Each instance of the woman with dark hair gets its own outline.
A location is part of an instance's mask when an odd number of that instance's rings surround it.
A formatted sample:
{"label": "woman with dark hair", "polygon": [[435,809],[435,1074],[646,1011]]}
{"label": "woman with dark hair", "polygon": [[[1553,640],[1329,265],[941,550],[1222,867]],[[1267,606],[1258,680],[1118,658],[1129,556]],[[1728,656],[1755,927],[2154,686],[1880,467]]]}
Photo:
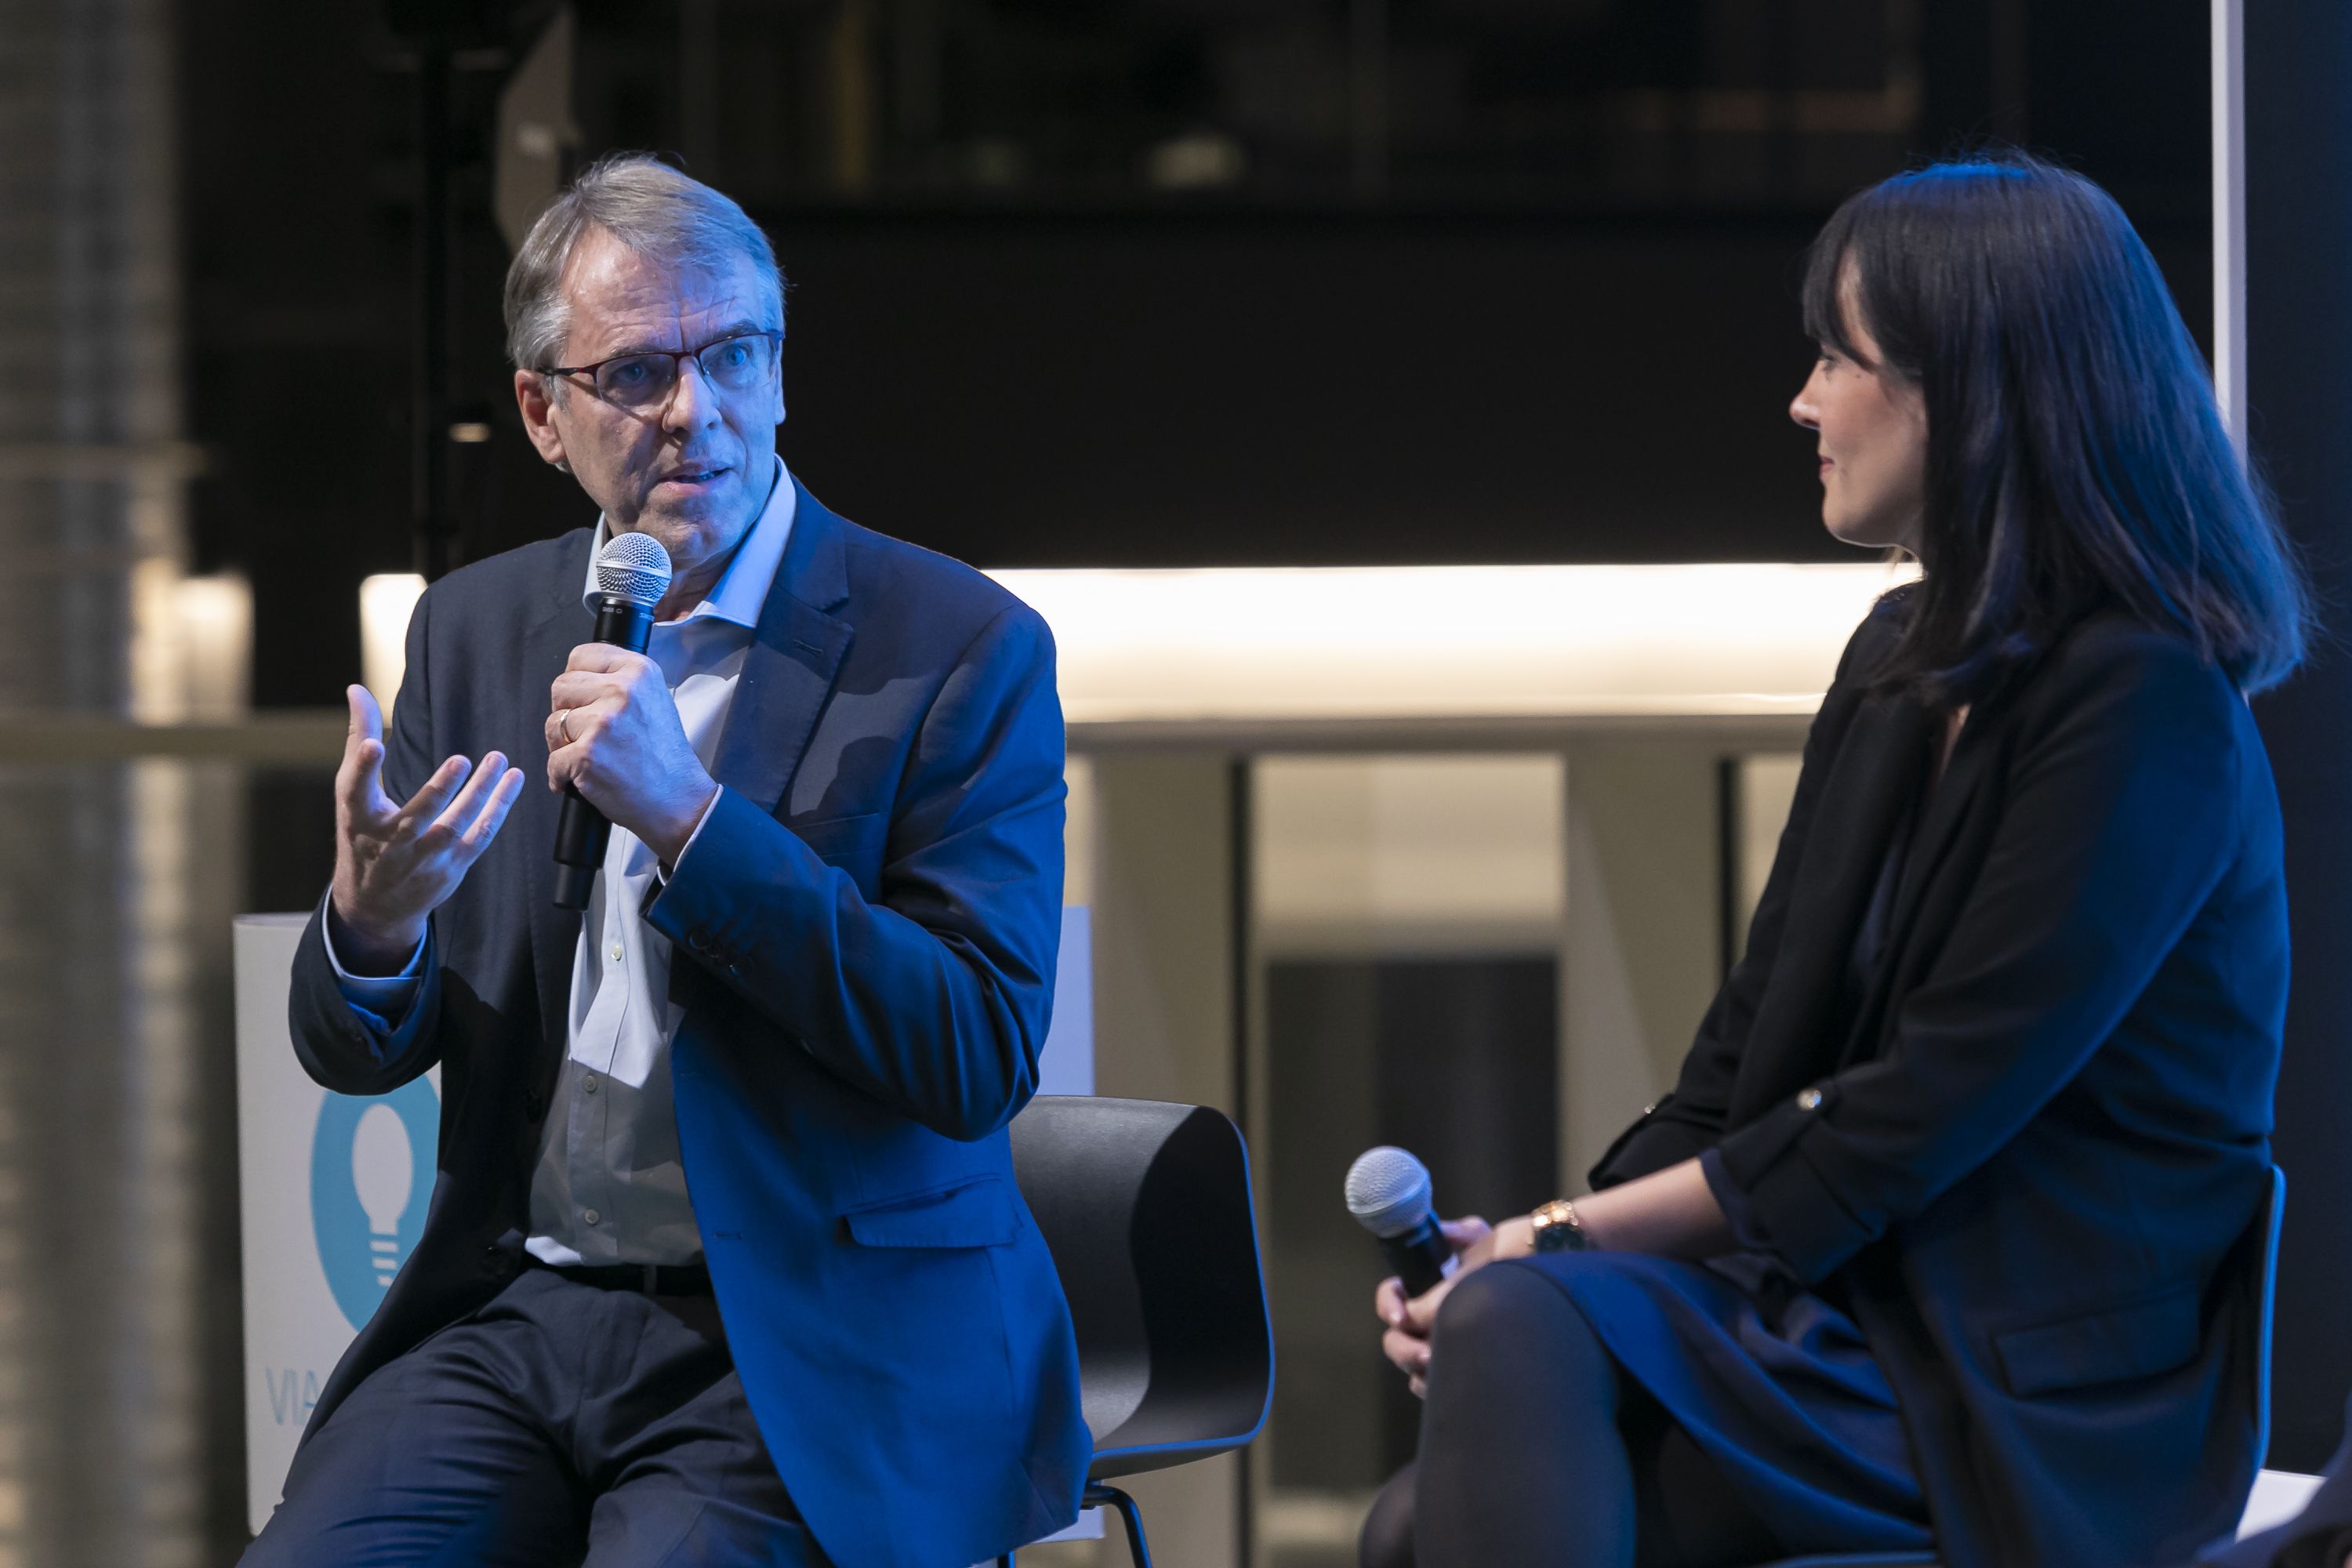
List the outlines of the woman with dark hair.
{"label": "woman with dark hair", "polygon": [[2299,660],[2310,616],[2297,567],[2219,419],[2206,371],[2147,252],[2111,198],[2078,175],[2027,159],[1930,166],[1850,199],[1813,248],[1804,305],[1821,357],[1790,413],[1817,437],[1827,528],[1844,542],[1916,555],[1923,578],[1886,596],[1854,635],[1810,733],[1793,807],[1741,958],[1701,1025],[1674,1090],[1622,1135],[1592,1173],[1592,1193],[1496,1226],[1450,1226],[1461,1260],[1447,1284],[1409,1301],[1391,1279],[1378,1298],[1387,1352],[1426,1394],[1419,1459],[1386,1489],[1365,1529],[1368,1563],[1736,1566],[1802,1552],[1932,1551],[1946,1568],[2125,1568],[2181,1558],[2233,1525],[2256,1467],[2244,1238],[2268,1192],[2270,1118],[2289,968],[2278,804],[2246,699]]}

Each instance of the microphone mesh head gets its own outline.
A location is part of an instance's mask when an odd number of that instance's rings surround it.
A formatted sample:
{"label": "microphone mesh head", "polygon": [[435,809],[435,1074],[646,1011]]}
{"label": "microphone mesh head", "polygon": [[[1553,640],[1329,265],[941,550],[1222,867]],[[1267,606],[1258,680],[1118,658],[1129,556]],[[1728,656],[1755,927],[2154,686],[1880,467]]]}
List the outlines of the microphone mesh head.
{"label": "microphone mesh head", "polygon": [[1408,1151],[1391,1146],[1379,1146],[1363,1152],[1352,1164],[1346,1179],[1346,1201],[1350,1213],[1376,1237],[1388,1237],[1406,1234],[1420,1225],[1432,1212],[1431,1177],[1424,1164]]}
{"label": "microphone mesh head", "polygon": [[672,576],[672,566],[666,549],[656,540],[638,531],[615,534],[597,553],[595,572],[600,592],[644,606],[655,606],[667,591]]}

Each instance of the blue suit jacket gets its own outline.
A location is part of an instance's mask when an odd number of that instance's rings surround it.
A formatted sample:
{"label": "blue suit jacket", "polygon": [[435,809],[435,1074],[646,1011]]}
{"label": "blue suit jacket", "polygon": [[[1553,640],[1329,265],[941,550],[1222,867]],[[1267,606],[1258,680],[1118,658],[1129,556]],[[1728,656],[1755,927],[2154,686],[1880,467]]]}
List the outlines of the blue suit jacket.
{"label": "blue suit jacket", "polygon": [[[644,918],[674,942],[673,996],[685,1009],[671,1047],[675,1104],[689,1191],[732,1352],[771,1455],[820,1545],[843,1564],[964,1568],[1073,1520],[1088,1456],[1070,1321],[1050,1256],[1014,1186],[1006,1124],[1034,1091],[1053,986],[1062,884],[1063,735],[1049,632],[1036,614],[973,570],[834,517],[806,489],[733,700],[712,769],[722,792],[673,878],[647,900]],[[399,1051],[342,1002],[313,919],[297,959],[290,1010],[296,1052],[320,1083],[350,1094],[384,1093],[439,1063],[444,1074],[439,1167],[425,1234],[380,1308],[322,1391],[313,1433],[361,1378],[492,1295],[520,1266],[533,1154],[565,1047],[564,1016],[580,917],[553,908],[551,850],[558,798],[535,783],[432,926],[412,1044]],[[446,755],[501,749],[535,774],[550,684],[592,626],[579,596],[591,535],[583,530],[467,567],[429,588],[415,613],[385,769],[387,789],[404,799]]]}
{"label": "blue suit jacket", "polygon": [[2281,821],[2265,751],[2245,703],[2225,676],[2182,640],[2112,614],[2090,617],[1974,710],[1917,829],[1866,995],[1844,1016],[1845,970],[1895,826],[1923,788],[1936,717],[1873,681],[1907,613],[1899,590],[1858,631],[1809,737],[1797,796],[1743,956],[1703,1023],[1674,1092],[1623,1137],[1594,1174],[1596,1185],[1628,1180],[1715,1147],[1757,1230],[1801,1281],[1837,1278],[1895,1392],[1947,1568],[2129,1568],[2185,1558],[2235,1522],[2255,1470],[2252,1221],[2270,1186],[2269,1131],[2289,974]]}

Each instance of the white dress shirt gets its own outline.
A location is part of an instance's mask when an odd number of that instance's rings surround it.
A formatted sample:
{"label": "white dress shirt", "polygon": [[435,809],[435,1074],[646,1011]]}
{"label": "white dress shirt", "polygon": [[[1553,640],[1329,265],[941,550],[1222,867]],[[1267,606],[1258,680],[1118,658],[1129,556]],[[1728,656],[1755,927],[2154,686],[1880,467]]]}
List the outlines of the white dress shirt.
{"label": "white dress shirt", "polygon": [[[646,894],[659,872],[655,855],[633,834],[616,825],[589,900],[574,957],[567,1017],[568,1054],[546,1119],[530,1189],[528,1252],[546,1264],[683,1264],[701,1261],[702,1245],[688,1196],[672,1100],[668,1047],[681,1013],[668,999],[671,944],[638,917]],[[795,488],[779,458],[775,483],[761,514],[710,593],[682,618],[654,625],[646,653],[664,672],[688,742],[707,770],[711,765],[745,657],[790,535],[796,507]],[[402,976],[380,979],[349,975],[335,959],[331,939],[326,945],[347,1000],[370,1014],[394,1018],[405,1012],[419,979],[415,959]],[[593,601],[593,555],[611,535],[600,516],[583,599]]]}

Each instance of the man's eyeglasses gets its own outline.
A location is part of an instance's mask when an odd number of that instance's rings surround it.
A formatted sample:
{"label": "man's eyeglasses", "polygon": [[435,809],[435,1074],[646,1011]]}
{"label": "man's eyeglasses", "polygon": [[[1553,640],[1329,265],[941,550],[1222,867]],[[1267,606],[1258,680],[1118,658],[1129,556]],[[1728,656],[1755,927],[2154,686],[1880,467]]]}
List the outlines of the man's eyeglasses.
{"label": "man's eyeglasses", "polygon": [[599,399],[633,413],[655,413],[666,408],[675,392],[684,360],[695,361],[706,381],[721,394],[737,394],[762,387],[775,372],[783,334],[779,330],[732,333],[687,352],[653,351],[626,354],[584,365],[547,367],[541,374],[589,376]]}

